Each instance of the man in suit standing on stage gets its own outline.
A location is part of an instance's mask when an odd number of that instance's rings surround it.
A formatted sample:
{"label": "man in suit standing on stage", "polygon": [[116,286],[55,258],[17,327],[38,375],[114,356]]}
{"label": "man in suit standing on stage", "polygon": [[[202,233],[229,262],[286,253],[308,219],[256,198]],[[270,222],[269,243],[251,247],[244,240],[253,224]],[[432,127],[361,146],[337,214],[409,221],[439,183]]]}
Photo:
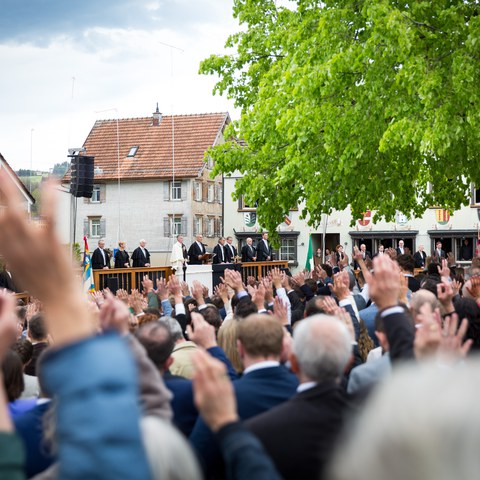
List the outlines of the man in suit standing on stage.
{"label": "man in suit standing on stage", "polygon": [[253,247],[253,241],[250,237],[246,239],[246,245],[243,246],[241,251],[242,255],[242,262],[253,262],[257,260],[256,254],[255,247]]}
{"label": "man in suit standing on stage", "polygon": [[12,275],[8,268],[8,264],[5,264],[2,271],[0,271],[0,289],[6,289],[10,291],[15,293],[19,293],[20,291],[16,286],[13,280]]}
{"label": "man in suit standing on stage", "polygon": [[227,260],[227,263],[230,263],[234,261],[236,256],[237,256],[237,250],[233,244],[233,239],[230,235],[226,240],[225,248]]}
{"label": "man in suit standing on stage", "polygon": [[398,246],[396,249],[397,255],[404,255],[405,253],[404,245],[404,241],[399,239]]}
{"label": "man in suit standing on stage", "polygon": [[265,232],[262,235],[262,240],[259,241],[257,245],[257,261],[262,262],[267,261],[271,261],[272,259],[272,250],[269,244],[268,239],[268,234],[269,233]]}
{"label": "man in suit standing on stage", "polygon": [[227,258],[226,249],[224,245],[225,245],[225,239],[224,237],[220,237],[218,241],[218,244],[214,247],[213,252],[214,255],[213,260],[213,264],[219,264],[228,262]]}
{"label": "man in suit standing on stage", "polygon": [[91,263],[94,270],[106,269],[110,269],[110,256],[106,250],[105,252],[105,242],[103,238],[98,241],[98,247],[94,251],[92,255]]}
{"label": "man in suit standing on stage", "polygon": [[150,260],[150,255],[149,251],[145,248],[146,246],[146,242],[143,238],[139,243],[139,247],[136,248],[132,254],[133,268],[151,267]]}
{"label": "man in suit standing on stage", "polygon": [[420,268],[424,269],[425,268],[426,260],[426,254],[424,251],[424,245],[419,245],[418,250],[414,255],[415,267],[416,268]]}
{"label": "man in suit standing on stage", "polygon": [[436,241],[436,248],[434,252],[433,251],[433,256],[437,262],[441,263],[441,260],[446,258],[446,256],[445,252],[442,248],[442,244],[439,240],[437,243]]}
{"label": "man in suit standing on stage", "polygon": [[200,265],[204,263],[204,260],[203,256],[205,255],[206,251],[204,244],[202,242],[204,237],[200,234],[196,236],[196,241],[192,243],[188,251],[189,261],[189,265]]}

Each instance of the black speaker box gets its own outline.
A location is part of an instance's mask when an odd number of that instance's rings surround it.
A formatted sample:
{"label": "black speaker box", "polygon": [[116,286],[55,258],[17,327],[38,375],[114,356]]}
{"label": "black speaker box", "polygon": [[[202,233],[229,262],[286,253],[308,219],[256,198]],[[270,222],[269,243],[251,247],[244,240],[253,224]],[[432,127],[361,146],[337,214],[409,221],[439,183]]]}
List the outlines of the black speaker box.
{"label": "black speaker box", "polygon": [[71,174],[70,193],[76,197],[92,198],[94,179],[94,156],[73,156],[71,162]]}

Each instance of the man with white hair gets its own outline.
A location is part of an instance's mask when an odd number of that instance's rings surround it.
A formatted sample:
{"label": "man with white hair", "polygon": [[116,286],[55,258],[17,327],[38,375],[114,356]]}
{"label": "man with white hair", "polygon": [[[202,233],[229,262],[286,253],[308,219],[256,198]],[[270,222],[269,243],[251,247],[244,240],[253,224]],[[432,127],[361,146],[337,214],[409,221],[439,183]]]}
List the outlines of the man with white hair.
{"label": "man with white hair", "polygon": [[150,254],[146,247],[146,242],[143,238],[139,243],[139,247],[136,248],[132,254],[133,268],[151,267],[150,260]]}
{"label": "man with white hair", "polygon": [[245,422],[246,428],[252,431],[260,440],[282,477],[286,479],[319,478],[333,451],[338,434],[341,429],[347,402],[340,384],[340,379],[351,357],[352,345],[352,338],[345,325],[335,317],[319,314],[300,321],[294,332],[293,351],[290,356],[291,367],[298,377],[300,384],[297,389],[297,394],[286,402]]}

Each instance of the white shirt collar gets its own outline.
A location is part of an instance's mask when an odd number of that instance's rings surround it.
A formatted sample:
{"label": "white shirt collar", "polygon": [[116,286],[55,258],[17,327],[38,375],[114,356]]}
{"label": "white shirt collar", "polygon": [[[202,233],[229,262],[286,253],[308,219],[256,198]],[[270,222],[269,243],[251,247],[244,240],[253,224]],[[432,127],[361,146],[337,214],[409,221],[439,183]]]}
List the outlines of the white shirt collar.
{"label": "white shirt collar", "polygon": [[278,367],[281,363],[277,361],[261,361],[249,366],[245,369],[243,373],[244,375],[254,371],[266,368]]}
{"label": "white shirt collar", "polygon": [[305,382],[300,384],[297,388],[297,393],[299,393],[313,388],[317,386],[317,382],[313,381],[308,381],[310,382]]}

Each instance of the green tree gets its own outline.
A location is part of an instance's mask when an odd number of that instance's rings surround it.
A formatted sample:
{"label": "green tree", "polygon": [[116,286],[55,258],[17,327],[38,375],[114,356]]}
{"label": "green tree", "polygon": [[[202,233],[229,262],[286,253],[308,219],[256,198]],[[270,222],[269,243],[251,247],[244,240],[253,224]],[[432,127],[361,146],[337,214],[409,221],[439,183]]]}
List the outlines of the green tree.
{"label": "green tree", "polygon": [[275,0],[234,0],[234,15],[245,29],[229,37],[225,46],[235,49],[231,55],[209,57],[201,63],[200,73],[220,75],[214,92],[228,95],[241,109],[241,118],[230,125],[225,135],[245,142],[230,141],[208,152],[216,162],[213,175],[239,170],[244,176],[237,183],[235,196],[244,195],[248,203],[259,199],[258,213],[260,223],[273,232],[290,208],[303,204],[302,215],[313,225],[319,225],[321,214],[352,206],[352,222],[367,209],[376,211],[375,220],[382,216],[391,221],[397,209],[409,216],[420,216],[429,206],[437,205],[454,210],[467,202],[470,182],[480,183],[480,4],[473,0],[396,1],[392,0],[297,0],[291,2],[291,8],[276,6]]}
{"label": "green tree", "polygon": [[62,163],[56,163],[54,166],[52,171],[52,175],[61,178],[64,176],[69,167],[70,163],[66,161]]}

